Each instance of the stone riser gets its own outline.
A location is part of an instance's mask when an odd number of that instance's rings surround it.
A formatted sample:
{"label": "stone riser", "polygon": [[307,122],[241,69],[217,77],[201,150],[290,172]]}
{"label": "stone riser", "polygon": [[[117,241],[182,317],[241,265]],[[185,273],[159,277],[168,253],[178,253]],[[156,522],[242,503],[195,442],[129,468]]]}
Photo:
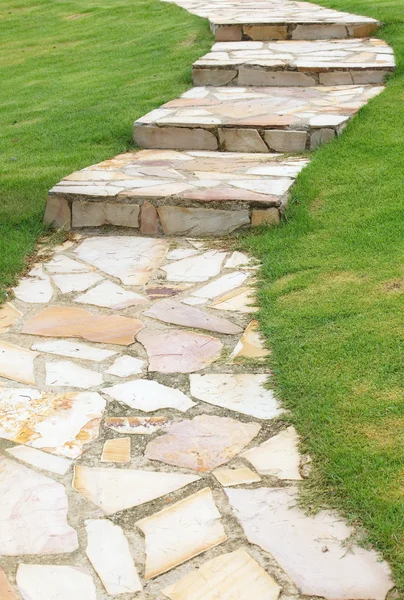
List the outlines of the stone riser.
{"label": "stone riser", "polygon": [[311,128],[303,130],[272,129],[228,127],[215,128],[209,126],[205,128],[144,126],[134,124],[134,140],[139,147],[151,149],[199,150],[260,153],[281,152],[302,152],[318,148],[321,144],[329,142],[342,132],[343,126],[319,128]]}
{"label": "stone riser", "polygon": [[249,40],[257,41],[280,40],[307,40],[330,39],[363,38],[368,37],[378,29],[378,23],[356,23],[351,25],[331,23],[327,24],[323,23],[304,23],[300,24],[296,23],[289,23],[281,24],[277,23],[227,24],[219,24],[211,23],[211,29],[215,37],[215,41],[236,41]]}
{"label": "stone riser", "polygon": [[266,86],[287,87],[292,86],[303,87],[323,85],[328,86],[358,84],[382,84],[393,69],[368,69],[354,70],[350,69],[326,70],[320,72],[302,68],[298,70],[276,70],[272,68],[233,66],[227,68],[193,67],[193,86]]}

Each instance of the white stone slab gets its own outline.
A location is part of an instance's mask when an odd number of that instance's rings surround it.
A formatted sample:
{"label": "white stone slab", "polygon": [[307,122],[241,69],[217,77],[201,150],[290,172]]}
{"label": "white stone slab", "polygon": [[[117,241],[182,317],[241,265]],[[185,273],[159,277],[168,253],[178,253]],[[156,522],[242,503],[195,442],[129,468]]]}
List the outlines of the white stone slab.
{"label": "white stone slab", "polygon": [[236,268],[242,266],[248,266],[251,262],[251,258],[247,255],[244,253],[238,251],[234,251],[225,263],[224,267],[227,268]]}
{"label": "white stone slab", "polygon": [[137,374],[141,374],[146,365],[146,361],[138,358],[124,355],[117,358],[112,365],[108,368],[106,372],[113,375],[124,378],[133,375]]}
{"label": "white stone slab", "polygon": [[223,297],[220,298],[212,304],[212,308],[219,310],[224,310],[233,312],[252,313],[259,311],[258,307],[251,306],[255,301],[253,289],[247,288],[241,288],[239,292],[237,289]]}
{"label": "white stone slab", "polygon": [[6,452],[16,458],[32,466],[61,475],[64,475],[69,469],[72,461],[65,458],[46,453],[39,450],[27,446],[21,445],[6,449]]}
{"label": "white stone slab", "polygon": [[182,412],[186,411],[190,408],[195,405],[184,393],[179,390],[161,384],[155,381],[142,379],[119,384],[105,389],[102,391],[116,400],[133,408],[147,412],[151,412],[163,408],[174,408]]}
{"label": "white stone slab", "polygon": [[85,293],[75,298],[74,302],[93,305],[109,308],[115,310],[123,309],[131,306],[144,304],[148,303],[148,300],[139,294],[126,290],[120,286],[110,281],[105,281]]}
{"label": "white stone slab", "polygon": [[41,267],[38,267],[29,272],[29,277],[25,277],[21,279],[17,287],[13,290],[16,297],[20,300],[27,303],[46,303],[50,301],[53,295],[53,290],[49,276],[44,273]]}
{"label": "white stone slab", "polygon": [[65,274],[53,275],[53,281],[55,284],[63,294],[74,292],[79,292],[87,290],[88,288],[102,280],[102,276],[93,272],[88,273],[81,273]]}
{"label": "white stone slab", "polygon": [[46,370],[46,386],[65,387],[73,387],[86,389],[103,384],[103,378],[102,374],[82,367],[70,361],[56,361],[54,362],[47,362],[45,366]]}
{"label": "white stone slab", "polygon": [[93,270],[91,267],[83,263],[74,260],[64,255],[55,255],[49,262],[44,265],[47,271],[52,274],[65,273],[78,273],[87,272]]}
{"label": "white stone slab", "polygon": [[294,427],[290,427],[263,443],[259,446],[246,451],[241,456],[249,461],[261,475],[272,475],[280,479],[301,480],[302,478],[299,471],[300,457],[298,450],[298,437]]}
{"label": "white stone slab", "polygon": [[193,256],[199,253],[200,252],[196,249],[186,248],[180,248],[169,251],[166,257],[169,260],[179,260]]}
{"label": "white stone slab", "polygon": [[6,342],[0,342],[0,376],[26,384],[34,384],[36,383],[34,371],[34,361],[38,354],[38,353],[13,344],[10,344]]}
{"label": "white stone slab", "polygon": [[236,270],[235,272],[229,273],[193,292],[192,291],[192,296],[204,299],[212,299],[221,296],[242,285],[248,277],[248,274]]}
{"label": "white stone slab", "polygon": [[207,281],[211,277],[218,275],[225,257],[227,253],[214,250],[210,250],[201,255],[196,256],[183,259],[162,267],[167,274],[167,280],[172,281],[197,282]]}
{"label": "white stone slab", "polygon": [[88,572],[81,568],[62,565],[48,565],[20,564],[17,573],[17,584],[23,600],[96,600],[96,591],[92,577]]}
{"label": "white stone slab", "polygon": [[64,340],[53,340],[51,341],[41,342],[33,344],[31,348],[45,353],[69,357],[97,362],[101,362],[117,353],[115,351],[107,350],[81,343]]}

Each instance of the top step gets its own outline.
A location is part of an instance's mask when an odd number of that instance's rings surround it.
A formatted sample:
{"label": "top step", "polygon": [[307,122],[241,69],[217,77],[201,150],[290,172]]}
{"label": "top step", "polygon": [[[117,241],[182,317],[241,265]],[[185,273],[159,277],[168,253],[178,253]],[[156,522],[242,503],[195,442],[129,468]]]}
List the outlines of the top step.
{"label": "top step", "polygon": [[281,0],[163,0],[163,1],[177,4],[192,13],[209,19],[216,41],[237,41],[246,40],[261,41],[290,39],[295,40],[334,39],[360,37],[369,37],[381,25],[378,21],[372,18],[360,16],[325,8],[306,2],[300,2]]}

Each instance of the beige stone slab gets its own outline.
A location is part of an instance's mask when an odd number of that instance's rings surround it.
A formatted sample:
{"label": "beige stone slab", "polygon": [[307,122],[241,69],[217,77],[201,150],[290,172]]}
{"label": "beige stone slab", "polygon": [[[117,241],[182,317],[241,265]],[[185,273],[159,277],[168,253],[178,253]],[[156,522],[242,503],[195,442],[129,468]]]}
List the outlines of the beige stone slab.
{"label": "beige stone slab", "polygon": [[264,132],[264,137],[266,142],[271,149],[278,152],[301,152],[305,150],[307,137],[306,131],[294,131],[272,130]]}
{"label": "beige stone slab", "polygon": [[243,28],[243,32],[249,39],[254,40],[281,40],[286,39],[287,35],[287,26],[283,25],[244,25]]}
{"label": "beige stone slab", "polygon": [[35,359],[38,355],[38,353],[16,345],[5,342],[0,342],[0,375],[5,378],[27,384],[35,384],[34,363]]}
{"label": "beige stone slab", "polygon": [[212,473],[216,478],[224,487],[228,487],[238,485],[255,483],[261,481],[261,478],[248,467],[241,467],[237,468],[225,468],[216,470]]}
{"label": "beige stone slab", "polygon": [[293,71],[272,71],[255,68],[244,68],[240,67],[238,73],[238,81],[240,85],[263,86],[311,86],[316,85],[317,82],[315,78],[305,73]]}
{"label": "beige stone slab", "polygon": [[22,445],[6,449],[6,452],[15,458],[37,468],[61,475],[64,475],[69,469],[72,463],[72,461],[62,457],[49,454],[28,446]]}
{"label": "beige stone slab", "polygon": [[76,274],[64,274],[54,275],[52,278],[55,284],[64,295],[72,292],[79,292],[87,290],[88,288],[102,280],[102,276],[96,273],[80,273]]}
{"label": "beige stone slab", "polygon": [[113,310],[120,310],[132,306],[143,305],[148,303],[147,299],[141,295],[132,291],[126,290],[120,286],[110,281],[104,281],[80,296],[76,297],[74,301],[78,303],[87,304],[109,308]]}
{"label": "beige stone slab", "polygon": [[0,333],[3,333],[9,330],[19,319],[22,315],[21,311],[20,311],[14,306],[8,302],[0,306]]}
{"label": "beige stone slab", "polygon": [[184,412],[195,405],[188,396],[178,389],[166,386],[156,381],[145,379],[138,379],[136,380],[118,384],[108,388],[104,388],[103,392],[107,394],[115,400],[133,408],[147,412],[151,412],[163,408],[172,408]]}
{"label": "beige stone slab", "polygon": [[81,343],[64,340],[53,340],[51,341],[39,342],[32,345],[31,349],[46,353],[97,362],[101,362],[110,357],[115,355],[116,351],[107,350]]}
{"label": "beige stone slab", "polygon": [[18,600],[16,595],[3,569],[0,566],[0,598],[3,600]]}
{"label": "beige stone slab", "polygon": [[24,600],[67,600],[96,600],[96,590],[93,579],[87,570],[80,567],[76,567],[64,565],[28,564],[20,564],[17,573],[17,584]]}
{"label": "beige stone slab", "polygon": [[96,372],[90,369],[85,368],[70,361],[54,361],[45,363],[46,379],[46,385],[54,387],[72,387],[86,389],[101,385],[103,381],[103,377],[101,373]]}
{"label": "beige stone slab", "polygon": [[232,312],[249,313],[253,313],[259,311],[258,307],[250,306],[255,304],[255,300],[254,291],[250,288],[245,287],[238,290],[235,290],[213,302],[211,306],[217,310],[223,310]]}
{"label": "beige stone slab", "polygon": [[195,208],[191,208],[175,206],[160,206],[158,212],[165,235],[185,235],[212,236],[224,235],[249,224],[250,220],[249,215],[247,210],[234,210],[234,211],[215,209]]}
{"label": "beige stone slab", "polygon": [[167,280],[177,282],[203,282],[219,274],[224,260],[226,256],[226,252],[214,250],[209,250],[203,254],[196,256],[183,259],[162,267],[167,274]]}
{"label": "beige stone slab", "polygon": [[146,561],[145,578],[150,579],[172,569],[178,565],[226,541],[227,537],[220,520],[221,516],[215,504],[212,493],[208,487],[160,511],[135,523],[145,535],[146,553]]}
{"label": "beige stone slab", "polygon": [[144,148],[154,148],[169,149],[174,148],[180,150],[216,150],[218,146],[217,140],[214,134],[201,128],[171,127],[160,127],[156,128],[144,126],[138,126],[134,125],[134,140],[137,145]]}
{"label": "beige stone slab", "polygon": [[49,195],[44,216],[44,225],[54,228],[59,228],[68,232],[71,228],[71,210],[69,201],[65,198],[57,195]]}
{"label": "beige stone slab", "polygon": [[266,153],[270,151],[257,131],[253,129],[238,129],[234,130],[228,129],[219,129],[219,140],[223,150],[227,151],[242,152],[251,152]]}
{"label": "beige stone slab", "polygon": [[237,76],[237,71],[229,69],[224,70],[216,69],[212,69],[208,71],[203,69],[193,68],[193,82],[195,86],[214,85],[216,86],[225,85],[232,82]]}
{"label": "beige stone slab", "polygon": [[97,202],[75,201],[72,205],[72,227],[97,227],[105,225],[111,225],[119,227],[139,228],[139,218],[140,206],[132,204],[124,204],[116,202]]}
{"label": "beige stone slab", "polygon": [[251,321],[244,332],[240,340],[237,344],[230,357],[234,359],[241,358],[247,358],[262,359],[267,357],[270,355],[270,351],[265,348],[262,342],[260,334],[258,330],[258,321]]}
{"label": "beige stone slab", "polygon": [[251,225],[252,227],[265,225],[270,226],[279,224],[281,219],[279,209],[275,208],[270,208],[268,209],[253,209],[251,217]]}
{"label": "beige stone slab", "polygon": [[102,453],[101,458],[101,462],[108,462],[123,463],[130,462],[131,456],[131,442],[129,436],[124,438],[119,438],[107,440],[104,444]]}
{"label": "beige stone slab", "polygon": [[168,417],[160,416],[162,417],[107,417],[104,422],[104,426],[119,433],[126,434],[149,435],[153,434],[158,430],[167,428],[171,422]]}
{"label": "beige stone slab", "polygon": [[199,569],[192,571],[173,584],[163,589],[162,593],[172,600],[216,600],[222,598],[228,600],[277,600],[280,593],[280,588],[274,580],[242,547],[233,552],[220,555],[202,564]]}
{"label": "beige stone slab", "polygon": [[272,475],[280,479],[301,480],[302,478],[299,471],[300,461],[300,455],[298,449],[298,444],[299,440],[296,431],[293,427],[288,427],[287,429],[263,443],[259,446],[248,450],[242,454],[242,457],[249,461],[260,474],[265,475]]}
{"label": "beige stone slab", "polygon": [[92,267],[82,262],[77,261],[70,258],[63,254],[55,254],[52,259],[48,262],[43,265],[50,274],[68,273],[80,273],[92,271]]}

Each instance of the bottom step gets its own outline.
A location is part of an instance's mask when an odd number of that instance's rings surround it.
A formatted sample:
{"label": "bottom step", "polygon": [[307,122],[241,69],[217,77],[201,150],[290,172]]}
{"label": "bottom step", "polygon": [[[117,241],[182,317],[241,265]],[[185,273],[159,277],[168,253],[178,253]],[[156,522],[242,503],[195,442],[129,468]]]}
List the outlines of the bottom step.
{"label": "bottom step", "polygon": [[197,151],[179,152],[168,150],[145,150],[137,152],[121,154],[112,159],[71,174],[50,190],[44,220],[47,225],[67,230],[73,228],[111,226],[138,229],[144,235],[181,235],[218,236],[251,226],[278,223],[287,202],[290,188],[300,170],[307,164],[308,160],[301,157],[286,157],[279,154],[256,154]]}

